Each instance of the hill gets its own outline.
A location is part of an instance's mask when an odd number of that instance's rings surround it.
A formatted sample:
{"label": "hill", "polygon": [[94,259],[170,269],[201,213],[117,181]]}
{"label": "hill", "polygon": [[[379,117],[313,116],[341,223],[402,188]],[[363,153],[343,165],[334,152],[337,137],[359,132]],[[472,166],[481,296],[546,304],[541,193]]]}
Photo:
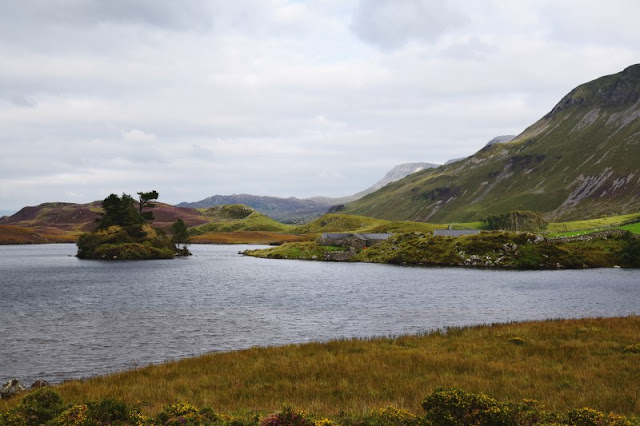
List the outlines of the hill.
{"label": "hill", "polygon": [[387,219],[444,222],[473,221],[490,215],[515,210],[535,210],[552,221],[596,218],[601,216],[637,212],[640,208],[640,65],[633,65],[619,73],[603,77],[579,86],[566,95],[550,112],[511,141],[506,143],[489,144],[470,157],[438,168],[421,171],[389,185],[348,205],[345,212]]}
{"label": "hill", "polygon": [[[13,215],[0,218],[0,244],[62,242],[74,242],[81,233],[95,230],[96,226],[95,220],[99,217],[101,202],[97,201],[92,203],[82,204],[66,203],[60,202],[44,203],[37,206],[24,207]],[[189,226],[195,226],[208,223],[209,219],[195,209],[175,207],[164,203],[157,203],[153,210],[154,216],[153,226],[166,229],[180,217]]]}
{"label": "hill", "polygon": [[196,202],[183,202],[176,205],[179,207],[185,207],[203,209],[221,205],[246,205],[265,215],[280,222],[287,223],[300,223],[322,215],[331,207],[332,203],[326,200],[299,199],[294,197],[284,198],[268,196],[260,196],[248,194],[236,194],[232,195],[215,195]]}
{"label": "hill", "polygon": [[190,234],[195,236],[215,232],[257,231],[278,232],[287,232],[292,230],[293,226],[280,223],[260,213],[249,207],[242,205],[226,205],[222,206],[215,206],[203,211],[202,214],[209,219],[207,223],[194,227],[190,229]]}

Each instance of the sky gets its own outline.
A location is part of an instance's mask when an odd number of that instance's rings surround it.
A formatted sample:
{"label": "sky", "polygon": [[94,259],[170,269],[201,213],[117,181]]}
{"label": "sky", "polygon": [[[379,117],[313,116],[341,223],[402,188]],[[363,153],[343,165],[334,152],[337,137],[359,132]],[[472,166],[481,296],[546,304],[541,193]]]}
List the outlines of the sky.
{"label": "sky", "polygon": [[496,135],[518,134],[545,114],[575,86],[640,62],[639,2],[633,0],[237,0],[0,0],[0,211],[55,201],[86,203],[116,194],[158,190],[162,202],[198,201],[209,196],[245,193],[283,197],[346,196],[370,187],[395,165],[410,162],[440,163],[476,152]]}

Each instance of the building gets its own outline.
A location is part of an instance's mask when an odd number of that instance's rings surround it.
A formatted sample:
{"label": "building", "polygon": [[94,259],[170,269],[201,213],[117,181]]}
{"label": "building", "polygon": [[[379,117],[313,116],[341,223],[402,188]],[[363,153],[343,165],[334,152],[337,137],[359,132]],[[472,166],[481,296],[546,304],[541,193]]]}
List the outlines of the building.
{"label": "building", "polygon": [[322,246],[335,246],[339,247],[360,249],[365,247],[369,247],[387,239],[393,235],[390,233],[323,233],[321,237],[318,240],[318,244]]}

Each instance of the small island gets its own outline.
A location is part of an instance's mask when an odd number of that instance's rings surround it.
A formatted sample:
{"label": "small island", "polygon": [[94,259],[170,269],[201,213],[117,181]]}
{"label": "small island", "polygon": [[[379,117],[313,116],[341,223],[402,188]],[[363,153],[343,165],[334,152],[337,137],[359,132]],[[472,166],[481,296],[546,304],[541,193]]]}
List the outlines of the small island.
{"label": "small island", "polygon": [[79,238],[77,244],[78,248],[77,257],[81,259],[127,260],[168,259],[178,256],[186,256],[191,254],[187,248],[189,237],[185,223],[179,218],[171,227],[171,237],[162,229],[151,227],[150,222],[154,219],[152,209],[155,205],[152,201],[157,199],[159,195],[156,190],[148,192],[138,192],[139,198],[137,202],[129,194],[124,194],[120,197],[113,193],[102,201],[102,212],[96,220],[98,224],[96,231],[82,234]]}

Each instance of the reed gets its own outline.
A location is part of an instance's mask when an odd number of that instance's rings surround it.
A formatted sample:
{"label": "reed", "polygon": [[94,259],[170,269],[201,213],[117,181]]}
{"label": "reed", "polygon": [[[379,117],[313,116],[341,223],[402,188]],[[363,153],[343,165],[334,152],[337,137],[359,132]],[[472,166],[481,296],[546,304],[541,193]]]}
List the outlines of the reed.
{"label": "reed", "polygon": [[[587,406],[600,411],[635,416],[640,416],[640,355],[635,349],[640,341],[640,316],[629,317],[546,321],[453,328],[423,335],[365,339],[349,339],[278,347],[258,348],[226,353],[217,353],[86,380],[66,382],[56,388],[65,401],[80,403],[110,397],[141,405],[146,414],[157,414],[166,405],[183,401],[202,407],[207,406],[224,413],[264,413],[278,411],[285,403],[327,416],[335,416],[341,413],[365,414],[373,409],[391,405],[419,414],[422,400],[437,387],[457,388],[509,402],[520,402],[525,398],[536,400],[550,410],[564,411]],[[19,402],[20,398],[0,401],[0,413]]]}

